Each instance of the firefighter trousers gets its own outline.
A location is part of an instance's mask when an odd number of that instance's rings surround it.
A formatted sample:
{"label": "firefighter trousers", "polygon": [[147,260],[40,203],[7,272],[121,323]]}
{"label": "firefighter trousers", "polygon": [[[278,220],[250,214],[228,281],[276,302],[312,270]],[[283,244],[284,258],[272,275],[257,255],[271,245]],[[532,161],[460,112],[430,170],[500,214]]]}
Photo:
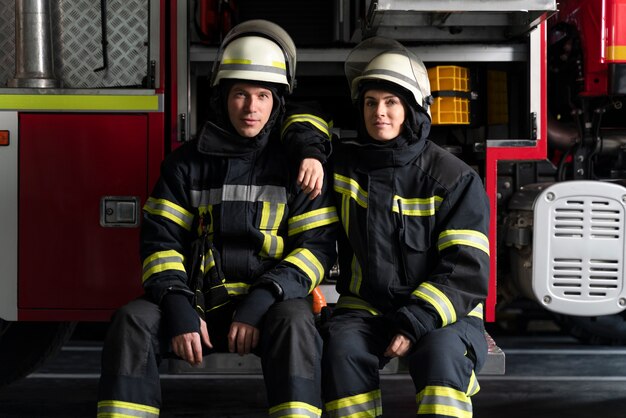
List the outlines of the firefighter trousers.
{"label": "firefighter trousers", "polygon": [[[104,344],[98,398],[98,416],[159,417],[161,403],[161,392],[159,374],[160,359],[174,356],[169,349],[169,342],[163,338],[160,309],[157,305],[141,297],[120,308],[113,316]],[[255,353],[260,356],[269,406],[269,416],[274,417],[297,414],[303,417],[319,417],[321,413],[321,359],[322,341],[315,325],[310,302],[305,299],[294,299],[275,303],[268,311],[263,322],[259,344]],[[218,335],[215,324],[208,325],[212,345],[222,349],[227,346],[226,333],[233,309],[223,311],[223,335]]]}
{"label": "firefighter trousers", "polygon": [[[383,417],[379,372],[390,359],[382,356],[394,336],[389,333],[395,328],[388,319],[382,316],[374,316],[365,311],[350,310],[334,315],[322,328],[324,343],[322,364],[323,396],[329,418],[354,416],[365,417]],[[417,415],[421,417],[461,417],[468,418],[472,416],[471,396],[479,391],[476,375],[484,363],[487,351],[483,320],[475,317],[465,317],[450,325],[434,330],[420,339],[411,349],[406,359],[416,392]]]}

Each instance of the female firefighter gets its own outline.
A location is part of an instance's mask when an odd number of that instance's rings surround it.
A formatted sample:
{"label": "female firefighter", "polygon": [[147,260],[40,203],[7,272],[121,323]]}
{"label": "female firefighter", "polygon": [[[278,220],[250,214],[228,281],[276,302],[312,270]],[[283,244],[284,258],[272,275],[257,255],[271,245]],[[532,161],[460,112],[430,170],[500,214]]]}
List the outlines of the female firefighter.
{"label": "female firefighter", "polygon": [[[298,416],[315,418],[321,416],[321,342],[307,298],[336,260],[335,229],[338,220],[331,196],[324,187],[315,200],[303,190],[305,183],[314,184],[310,193],[315,194],[315,183],[306,173],[299,179],[293,166],[287,164],[287,150],[279,137],[280,121],[284,111],[284,96],[293,88],[295,72],[295,46],[286,32],[270,21],[250,20],[233,28],[222,43],[212,75],[212,115],[196,139],[183,145],[164,159],[159,180],[143,208],[141,247],[145,296],[122,307],[114,316],[104,344],[97,416],[156,417],[160,415],[161,400],[158,365],[161,358],[174,354],[192,364],[200,363],[204,353],[214,350],[244,354],[253,352],[261,357],[269,404],[269,417]],[[311,114],[286,119],[285,125],[293,132],[306,131]],[[295,139],[305,151],[313,145],[305,135]]]}
{"label": "female firefighter", "polygon": [[346,74],[359,115],[358,139],[339,141],[333,149],[334,191],[344,233],[338,238],[340,276],[336,287],[340,296],[331,317],[324,327],[323,393],[329,417],[383,416],[378,372],[392,357],[405,357],[415,386],[418,415],[432,417],[472,417],[471,397],[480,389],[475,374],[481,368],[487,353],[482,312],[489,277],[488,202],[480,177],[469,166],[427,139],[431,124],[428,107],[431,102],[429,79],[423,63],[398,42],[380,38],[370,38],[354,48],[345,64]]}

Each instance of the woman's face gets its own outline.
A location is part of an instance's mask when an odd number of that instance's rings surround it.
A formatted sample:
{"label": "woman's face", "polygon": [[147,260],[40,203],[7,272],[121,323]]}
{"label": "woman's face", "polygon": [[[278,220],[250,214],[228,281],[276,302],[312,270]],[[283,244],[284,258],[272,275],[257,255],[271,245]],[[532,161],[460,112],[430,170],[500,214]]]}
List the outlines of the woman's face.
{"label": "woman's face", "polygon": [[405,109],[402,100],[394,94],[383,90],[367,90],[364,95],[364,120],[366,129],[369,135],[376,140],[381,141],[388,141],[397,137],[402,130],[405,117]]}

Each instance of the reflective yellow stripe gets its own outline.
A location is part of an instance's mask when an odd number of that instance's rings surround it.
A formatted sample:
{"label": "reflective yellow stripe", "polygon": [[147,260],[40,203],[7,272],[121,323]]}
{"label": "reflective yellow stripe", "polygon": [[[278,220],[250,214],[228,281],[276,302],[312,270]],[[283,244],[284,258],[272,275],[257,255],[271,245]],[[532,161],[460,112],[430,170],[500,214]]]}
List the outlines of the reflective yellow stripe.
{"label": "reflective yellow stripe", "polygon": [[483,318],[484,320],[484,315],[483,304],[481,303],[479,303],[474,309],[467,314],[467,316],[477,317],[478,318],[482,320]]}
{"label": "reflective yellow stripe", "polygon": [[291,236],[313,229],[340,221],[339,220],[335,207],[325,207],[301,214],[290,218],[288,222],[288,235]]}
{"label": "reflective yellow stripe", "polygon": [[327,413],[330,418],[342,418],[346,417],[361,418],[373,418],[382,416],[382,409],[381,392],[379,388],[370,392],[351,396],[331,401],[325,404]]}
{"label": "reflective yellow stripe", "polygon": [[347,195],[342,195],[342,203],[341,210],[342,224],[346,233],[347,235],[349,231],[350,213],[350,197]]}
{"label": "reflective yellow stripe", "polygon": [[159,417],[160,409],[151,406],[128,402],[112,400],[103,400],[98,402],[97,407],[97,415],[99,418],[108,417]]}
{"label": "reflective yellow stripe", "polygon": [[269,409],[269,418],[286,418],[288,417],[293,418],[297,417],[300,418],[317,418],[321,416],[322,410],[312,405],[302,402],[295,402],[287,402],[275,406]]}
{"label": "reflective yellow stripe", "polygon": [[229,295],[232,296],[243,295],[248,293],[250,285],[246,283],[239,282],[229,283],[228,282],[224,284],[226,288]]}
{"label": "reflective yellow stripe", "polygon": [[439,251],[454,245],[464,245],[473,247],[483,251],[489,256],[489,241],[486,235],[480,232],[473,230],[446,230],[439,235],[438,246]]}
{"label": "reflective yellow stripe", "polygon": [[205,254],[201,266],[201,271],[203,275],[215,266],[215,260],[213,254],[211,250],[208,250]]}
{"label": "reflective yellow stripe", "polygon": [[143,267],[142,282],[145,282],[151,275],[168,270],[173,270],[185,272],[184,261],[184,256],[176,251],[174,250],[167,250],[154,253],[145,259],[143,263]]}
{"label": "reflective yellow stripe", "polygon": [[241,64],[243,65],[252,64],[252,61],[248,59],[223,59],[222,62],[224,64]]}
{"label": "reflective yellow stripe", "polygon": [[43,94],[29,95],[19,94],[11,95],[3,93],[0,97],[0,110],[53,110],[57,111],[70,110],[92,110],[96,111],[100,110],[135,111],[159,111],[159,96],[155,95],[69,95]]}
{"label": "reflective yellow stripe", "polygon": [[294,123],[302,122],[309,123],[313,126],[320,131],[325,134],[326,137],[331,138],[330,128],[332,127],[332,122],[329,124],[323,119],[319,117],[312,114],[293,114],[288,117],[283,124],[281,131],[281,140],[284,135],[288,127]]}
{"label": "reflective yellow stripe", "polygon": [[193,214],[182,207],[170,201],[163,199],[158,199],[150,197],[146,202],[143,208],[144,211],[150,214],[163,217],[170,220],[187,230],[191,230],[191,226],[193,222]]}
{"label": "reflective yellow stripe", "polygon": [[455,310],[451,302],[445,294],[430,283],[422,283],[412,294],[417,297],[424,300],[434,307],[442,319],[442,327],[450,324],[456,322],[457,318]]}
{"label": "reflective yellow stripe", "polygon": [[205,228],[211,237],[214,232],[213,217],[213,205],[207,205],[198,207],[199,217],[205,220],[207,217],[209,220],[209,225],[203,225],[202,222],[198,222],[197,232],[199,236],[204,232],[203,228]]}
{"label": "reflective yellow stripe", "polygon": [[349,286],[350,291],[356,295],[360,295],[360,289],[362,281],[362,272],[360,264],[354,254],[351,265],[351,278]]}
{"label": "reflective yellow stripe", "polygon": [[334,176],[334,190],[341,194],[350,196],[358,204],[364,208],[367,208],[368,193],[359,185],[357,181],[348,177],[335,173]]}
{"label": "reflective yellow stripe", "polygon": [[474,370],[472,370],[472,372],[466,393],[467,396],[470,397],[474,395],[480,391],[480,386],[479,384]]}
{"label": "reflective yellow stripe", "polygon": [[441,386],[426,386],[421,392],[416,395],[416,401],[418,406],[417,415],[431,415],[446,416],[462,418],[472,418],[472,406],[470,398],[464,393],[452,388]]}
{"label": "reflective yellow stripe", "polygon": [[322,281],[325,272],[323,266],[310,250],[303,248],[298,248],[283,260],[296,266],[308,276],[311,281],[311,284],[309,289],[309,293]]}
{"label": "reflective yellow stripe", "polygon": [[443,198],[436,196],[425,198],[404,198],[394,194],[392,202],[392,211],[398,213],[409,216],[431,216],[435,214],[436,210],[438,210]]}
{"label": "reflective yellow stripe", "polygon": [[375,316],[379,315],[382,313],[367,302],[359,298],[352,296],[340,296],[335,306],[335,309],[340,309],[342,308],[347,309],[364,310]]}
{"label": "reflective yellow stripe", "polygon": [[284,247],[284,238],[278,235],[278,230],[284,214],[286,205],[282,203],[277,204],[269,202],[263,202],[262,213],[259,228],[264,237],[264,241],[260,253],[261,256],[278,259],[282,258]]}

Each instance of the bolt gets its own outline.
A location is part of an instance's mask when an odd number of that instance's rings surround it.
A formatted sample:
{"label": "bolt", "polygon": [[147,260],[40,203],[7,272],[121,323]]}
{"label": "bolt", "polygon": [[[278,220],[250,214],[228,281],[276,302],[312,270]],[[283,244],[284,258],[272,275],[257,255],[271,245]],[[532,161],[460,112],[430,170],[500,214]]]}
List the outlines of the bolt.
{"label": "bolt", "polygon": [[618,300],[618,304],[623,307],[626,306],[626,300],[625,298],[621,298]]}
{"label": "bolt", "polygon": [[578,162],[583,162],[584,160],[584,156],[582,155],[578,155],[580,156],[576,156],[578,157],[576,158]]}
{"label": "bolt", "polygon": [[577,173],[577,174],[582,176],[583,174],[584,176],[584,169],[580,168],[576,171]]}
{"label": "bolt", "polygon": [[553,192],[548,192],[546,195],[546,199],[549,201],[553,201],[555,198],[555,196]]}
{"label": "bolt", "polygon": [[547,295],[543,297],[543,302],[546,304],[550,304],[552,300],[550,296]]}
{"label": "bolt", "polygon": [[106,215],[113,215],[114,212],[112,208],[107,208],[106,211]]}

